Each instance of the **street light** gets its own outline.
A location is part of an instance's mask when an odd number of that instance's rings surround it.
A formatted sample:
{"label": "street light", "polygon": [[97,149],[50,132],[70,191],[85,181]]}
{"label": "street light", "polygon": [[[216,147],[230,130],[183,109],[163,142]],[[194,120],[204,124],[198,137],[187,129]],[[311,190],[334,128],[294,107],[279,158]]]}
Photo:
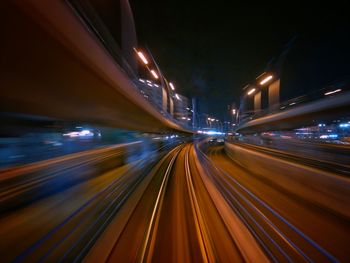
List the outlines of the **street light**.
{"label": "street light", "polygon": [[149,62],[148,61],[144,54],[140,51],[137,51],[136,49],[134,50],[138,53],[137,54],[142,61],[145,65],[148,65]]}
{"label": "street light", "polygon": [[249,90],[247,94],[248,95],[250,95],[254,93],[256,89],[254,88],[250,90]]}
{"label": "street light", "polygon": [[159,77],[156,72],[152,69],[153,70],[150,70],[151,73],[155,79],[158,79]]}
{"label": "street light", "polygon": [[266,84],[268,82],[273,79],[273,76],[271,75],[269,75],[263,79],[259,84],[262,85]]}
{"label": "street light", "polygon": [[324,93],[325,96],[331,95],[332,94],[337,93],[343,90],[341,89],[338,89]]}
{"label": "street light", "polygon": [[169,85],[174,92],[175,88],[172,82],[169,82]]}

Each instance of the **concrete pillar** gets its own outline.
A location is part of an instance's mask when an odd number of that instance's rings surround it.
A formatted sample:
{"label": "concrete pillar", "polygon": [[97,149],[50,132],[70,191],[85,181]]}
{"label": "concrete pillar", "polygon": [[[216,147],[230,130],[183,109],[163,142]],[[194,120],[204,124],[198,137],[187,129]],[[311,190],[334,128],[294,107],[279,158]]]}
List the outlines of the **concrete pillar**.
{"label": "concrete pillar", "polygon": [[171,116],[175,117],[174,116],[174,103],[172,98],[170,98],[170,112]]}
{"label": "concrete pillar", "polygon": [[167,111],[167,93],[165,89],[166,88],[162,88],[162,100],[163,112],[166,113]]}
{"label": "concrete pillar", "polygon": [[261,91],[257,93],[254,96],[254,111],[257,112],[261,110]]}
{"label": "concrete pillar", "polygon": [[275,107],[279,105],[280,101],[280,79],[277,79],[269,85],[268,89],[268,93],[269,107],[270,109]]}
{"label": "concrete pillar", "polygon": [[135,72],[137,72],[137,63],[136,56],[135,56],[133,48],[138,46],[137,45],[137,38],[134,19],[130,4],[129,5],[129,0],[120,0],[121,14],[121,47],[124,58],[128,61],[128,63]]}

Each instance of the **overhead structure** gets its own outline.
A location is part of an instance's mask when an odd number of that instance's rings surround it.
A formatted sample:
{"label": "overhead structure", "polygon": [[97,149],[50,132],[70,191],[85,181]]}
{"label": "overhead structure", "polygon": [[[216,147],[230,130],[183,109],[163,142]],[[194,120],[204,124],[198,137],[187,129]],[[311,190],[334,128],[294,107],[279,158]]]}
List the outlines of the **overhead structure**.
{"label": "overhead structure", "polygon": [[86,25],[73,8],[65,1],[27,0],[29,1],[5,1],[2,5],[2,12],[1,21],[4,37],[1,42],[0,47],[2,53],[0,63],[1,76],[0,103],[0,112],[24,113],[36,116],[45,116],[67,121],[78,121],[107,126],[150,132],[176,131],[185,132],[190,132],[169,119],[156,109],[144,98],[136,87],[134,81],[122,66],[113,58],[104,45]]}

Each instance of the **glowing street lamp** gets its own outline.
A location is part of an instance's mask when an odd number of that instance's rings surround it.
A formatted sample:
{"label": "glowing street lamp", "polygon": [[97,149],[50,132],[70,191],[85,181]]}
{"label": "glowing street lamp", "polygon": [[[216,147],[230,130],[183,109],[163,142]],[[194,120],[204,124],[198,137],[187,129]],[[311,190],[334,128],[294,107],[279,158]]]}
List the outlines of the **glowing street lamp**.
{"label": "glowing street lamp", "polygon": [[273,77],[274,76],[270,75],[266,77],[258,84],[263,85],[270,81],[270,79],[271,81]]}
{"label": "glowing street lamp", "polygon": [[142,61],[145,65],[148,65],[149,62],[148,61],[144,54],[140,51],[136,51],[137,53],[137,54]]}
{"label": "glowing street lamp", "polygon": [[176,99],[181,100],[178,94],[175,94]]}
{"label": "glowing street lamp", "polygon": [[335,93],[337,93],[343,90],[341,89],[338,89],[324,93],[325,96],[331,95]]}
{"label": "glowing street lamp", "polygon": [[158,79],[159,77],[156,72],[152,69],[153,70],[150,70],[151,73],[155,79]]}
{"label": "glowing street lamp", "polygon": [[236,109],[232,109],[232,114],[235,115],[236,113]]}
{"label": "glowing street lamp", "polygon": [[169,85],[174,92],[175,88],[172,82],[169,82]]}
{"label": "glowing street lamp", "polygon": [[254,93],[256,89],[254,88],[250,90],[249,90],[247,94],[248,95],[250,95]]}

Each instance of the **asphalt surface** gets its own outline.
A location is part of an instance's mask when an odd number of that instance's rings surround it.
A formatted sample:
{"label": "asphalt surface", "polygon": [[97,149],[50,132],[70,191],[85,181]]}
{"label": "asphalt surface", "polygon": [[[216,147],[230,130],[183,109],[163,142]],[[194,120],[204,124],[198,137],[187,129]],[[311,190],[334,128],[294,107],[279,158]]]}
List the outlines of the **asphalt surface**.
{"label": "asphalt surface", "polygon": [[[195,166],[192,145],[188,144],[177,148],[159,165],[143,195],[124,228],[120,236],[110,250],[106,261],[110,262],[227,262],[231,261],[238,262],[244,261],[242,255],[210,197]],[[93,253],[101,254],[105,253],[104,248]],[[96,256],[92,255],[88,261],[92,261]]]}
{"label": "asphalt surface", "polygon": [[[279,187],[272,181],[267,180],[256,173],[255,164],[252,162],[250,168],[242,167],[237,160],[233,160],[226,155],[223,146],[214,146],[208,149],[208,155],[220,175],[218,180],[221,181],[219,185],[224,189],[230,189],[230,194],[236,196],[232,202],[237,208],[238,213],[242,214],[242,219],[250,226],[251,230],[260,241],[266,252],[272,260],[279,261],[314,261],[318,262],[339,261],[346,262],[350,260],[348,249],[348,245],[350,241],[350,223],[348,218],[343,218],[307,201],[301,197],[285,191]],[[284,177],[283,168],[282,167],[279,176]],[[266,161],[265,168],[269,169],[269,161]]]}
{"label": "asphalt surface", "polygon": [[[130,162],[89,177],[74,184],[11,210],[4,210],[0,215],[0,250],[3,262],[196,262],[346,262],[350,260],[347,250],[350,239],[350,224],[349,220],[279,187],[276,183],[258,175],[253,163],[248,168],[241,166],[238,159],[232,159],[226,154],[222,145],[211,145],[204,152],[198,144],[184,143],[165,151],[157,157],[151,156]],[[265,153],[266,162],[265,173],[269,171],[269,155]],[[286,176],[281,166],[279,178]],[[20,179],[15,185],[16,190],[21,185]],[[28,186],[28,180],[23,180],[24,185]]]}

